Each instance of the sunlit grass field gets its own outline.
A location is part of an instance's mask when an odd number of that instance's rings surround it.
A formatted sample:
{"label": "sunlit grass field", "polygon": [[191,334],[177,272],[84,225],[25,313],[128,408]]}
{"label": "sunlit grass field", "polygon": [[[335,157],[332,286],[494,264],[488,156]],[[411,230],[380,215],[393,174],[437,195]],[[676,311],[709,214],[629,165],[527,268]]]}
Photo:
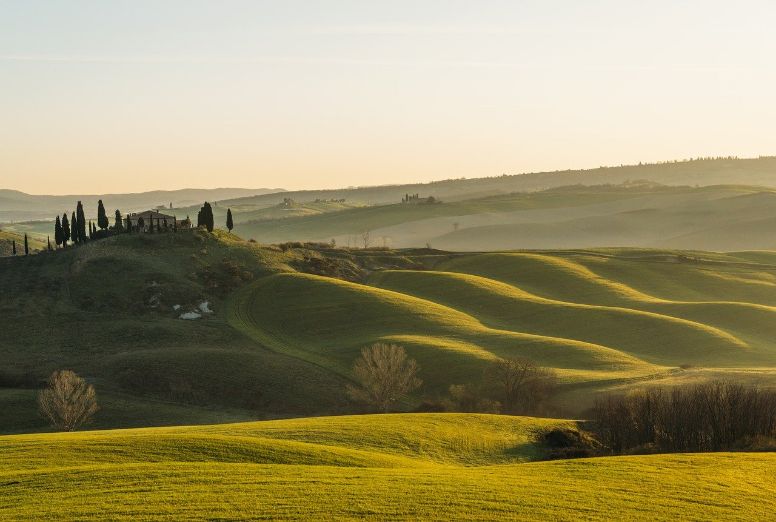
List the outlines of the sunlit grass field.
{"label": "sunlit grass field", "polygon": [[726,454],[611,457],[565,461],[537,461],[545,452],[536,440],[543,429],[573,424],[567,421],[465,414],[400,414],[396,415],[316,418],[224,425],[10,436],[0,437],[0,517],[4,520],[51,519],[63,520],[108,519],[124,520],[265,518],[270,519],[406,519],[601,520],[614,519],[673,520],[765,520],[776,508],[776,484],[771,477],[776,458],[774,454]]}
{"label": "sunlit grass field", "polygon": [[[94,428],[213,423],[299,415],[324,415],[359,411],[343,392],[361,348],[378,341],[401,344],[419,364],[423,387],[400,406],[404,409],[444,399],[451,385],[482,383],[485,370],[499,357],[527,357],[557,372],[561,386],[551,405],[559,416],[582,416],[597,392],[658,383],[694,382],[711,377],[776,386],[776,253],[761,251],[722,253],[644,249],[605,249],[461,253],[430,250],[382,250],[260,245],[221,231],[118,236],[48,255],[0,260],[0,311],[15,318],[0,329],[0,401],[0,432],[13,433],[46,429],[36,411],[35,392],[53,369],[71,368],[96,386],[103,409],[95,420]],[[207,300],[213,312],[195,321],[180,320],[179,314]]]}

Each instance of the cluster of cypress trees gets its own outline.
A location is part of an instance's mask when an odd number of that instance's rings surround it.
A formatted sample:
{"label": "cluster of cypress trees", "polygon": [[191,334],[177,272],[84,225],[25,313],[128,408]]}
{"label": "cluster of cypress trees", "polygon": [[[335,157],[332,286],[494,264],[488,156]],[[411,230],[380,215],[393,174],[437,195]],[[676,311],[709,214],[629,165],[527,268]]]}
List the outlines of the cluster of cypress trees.
{"label": "cluster of cypress trees", "polygon": [[[96,225],[86,220],[81,200],[77,202],[76,211],[72,212],[69,218],[66,211],[62,216],[56,216],[55,223],[54,238],[56,246],[66,248],[69,243],[78,245],[92,239],[100,239],[100,232],[105,232],[111,228],[102,200],[98,200],[98,204]],[[134,227],[129,215],[124,219],[120,210],[116,208],[114,225],[112,227],[112,233],[130,233],[136,231],[135,229],[145,230],[145,225],[142,216]],[[197,217],[197,227],[204,227],[211,233],[214,228],[214,219],[212,206],[206,201],[199,211]],[[177,233],[177,221],[173,221],[171,226],[166,219],[158,219],[147,228],[150,233],[172,230]],[[234,227],[231,209],[227,209],[226,224],[227,229],[231,232]],[[51,250],[51,242],[49,237],[47,249]],[[27,243],[25,235],[25,250]],[[15,242],[13,247],[15,252]]]}
{"label": "cluster of cypress trees", "polygon": [[[96,225],[91,222],[86,220],[82,202],[78,200],[75,212],[71,213],[70,220],[66,211],[61,218],[57,216],[55,222],[54,238],[57,247],[67,247],[69,241],[76,245],[84,243],[90,239],[94,239],[98,232],[98,228],[105,232],[109,227],[109,223],[102,200],[98,200],[98,216]],[[119,210],[116,211],[117,216],[121,216]]]}
{"label": "cluster of cypress trees", "polygon": [[207,227],[208,232],[212,232],[214,227],[214,218],[211,205],[206,201],[203,206],[198,213],[197,218],[197,227]]}
{"label": "cluster of cypress trees", "polygon": [[[197,215],[197,227],[205,227],[210,232],[212,232],[214,228],[214,218],[212,208],[209,202],[205,202],[203,206],[199,211]],[[226,218],[226,227],[230,232],[234,229],[234,224],[231,209],[228,207]]]}

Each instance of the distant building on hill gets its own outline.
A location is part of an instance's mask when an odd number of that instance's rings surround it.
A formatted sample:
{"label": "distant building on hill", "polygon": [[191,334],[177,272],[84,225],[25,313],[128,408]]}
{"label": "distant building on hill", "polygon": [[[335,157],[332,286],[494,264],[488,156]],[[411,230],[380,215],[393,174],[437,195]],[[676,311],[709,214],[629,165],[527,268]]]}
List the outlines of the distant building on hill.
{"label": "distant building on hill", "polygon": [[152,210],[148,211],[135,213],[130,213],[126,218],[131,224],[134,229],[138,229],[142,219],[142,231],[148,231],[150,226],[153,225],[155,229],[168,227],[169,228],[175,228],[177,220],[175,216],[164,214],[156,210]]}

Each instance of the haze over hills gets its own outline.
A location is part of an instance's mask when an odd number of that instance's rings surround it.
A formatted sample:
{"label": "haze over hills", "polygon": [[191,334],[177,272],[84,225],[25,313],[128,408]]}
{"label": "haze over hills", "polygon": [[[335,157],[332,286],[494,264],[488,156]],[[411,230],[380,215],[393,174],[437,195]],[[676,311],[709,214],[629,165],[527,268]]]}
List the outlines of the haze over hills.
{"label": "haze over hills", "polygon": [[50,219],[68,209],[72,209],[77,201],[82,201],[85,207],[96,208],[98,199],[102,199],[106,204],[110,201],[110,209],[120,208],[125,212],[151,209],[162,205],[167,206],[171,203],[179,207],[195,204],[207,200],[215,200],[228,199],[260,194],[279,192],[283,189],[257,189],[231,188],[163,190],[135,193],[92,195],[32,195],[19,191],[0,188],[0,223],[14,221]]}
{"label": "haze over hills", "polygon": [[[0,205],[0,222],[11,216],[45,216],[45,220],[10,223],[1,226],[9,232],[29,233],[43,240],[51,233],[51,215],[73,208],[76,198],[84,198],[87,214],[96,211],[96,197],[102,197],[108,209],[119,208],[124,212],[174,203],[170,215],[194,217],[205,198],[217,202],[213,208],[217,226],[223,226],[227,208],[231,208],[240,235],[265,243],[301,241],[335,242],[342,245],[384,245],[396,247],[422,247],[427,245],[452,250],[482,250],[524,248],[570,248],[600,246],[637,246],[691,248],[717,250],[764,249],[776,247],[771,231],[776,225],[776,158],[764,157],[757,159],[710,159],[585,170],[527,174],[486,178],[446,180],[432,183],[323,190],[286,191],[231,189],[163,191],[140,194],[93,196],[31,196],[5,190],[6,205]],[[418,194],[418,199],[400,203],[408,195]]]}

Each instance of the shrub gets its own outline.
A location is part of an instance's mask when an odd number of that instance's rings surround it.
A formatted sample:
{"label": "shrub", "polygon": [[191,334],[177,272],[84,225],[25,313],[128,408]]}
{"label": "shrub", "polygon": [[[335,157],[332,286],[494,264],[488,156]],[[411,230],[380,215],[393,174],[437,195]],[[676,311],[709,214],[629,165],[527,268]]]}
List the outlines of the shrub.
{"label": "shrub", "polygon": [[99,408],[97,404],[95,391],[93,387],[75,373],[69,370],[61,370],[53,373],[49,379],[47,387],[39,392],[38,401],[40,412],[56,429],[63,431],[73,431],[90,420]]}
{"label": "shrub", "polygon": [[422,381],[416,377],[418,367],[415,361],[407,358],[404,348],[393,344],[377,343],[370,347],[362,349],[361,356],[354,364],[353,373],[359,386],[348,386],[347,391],[352,399],[367,404],[381,412],[387,412],[391,406],[421,385]]}

